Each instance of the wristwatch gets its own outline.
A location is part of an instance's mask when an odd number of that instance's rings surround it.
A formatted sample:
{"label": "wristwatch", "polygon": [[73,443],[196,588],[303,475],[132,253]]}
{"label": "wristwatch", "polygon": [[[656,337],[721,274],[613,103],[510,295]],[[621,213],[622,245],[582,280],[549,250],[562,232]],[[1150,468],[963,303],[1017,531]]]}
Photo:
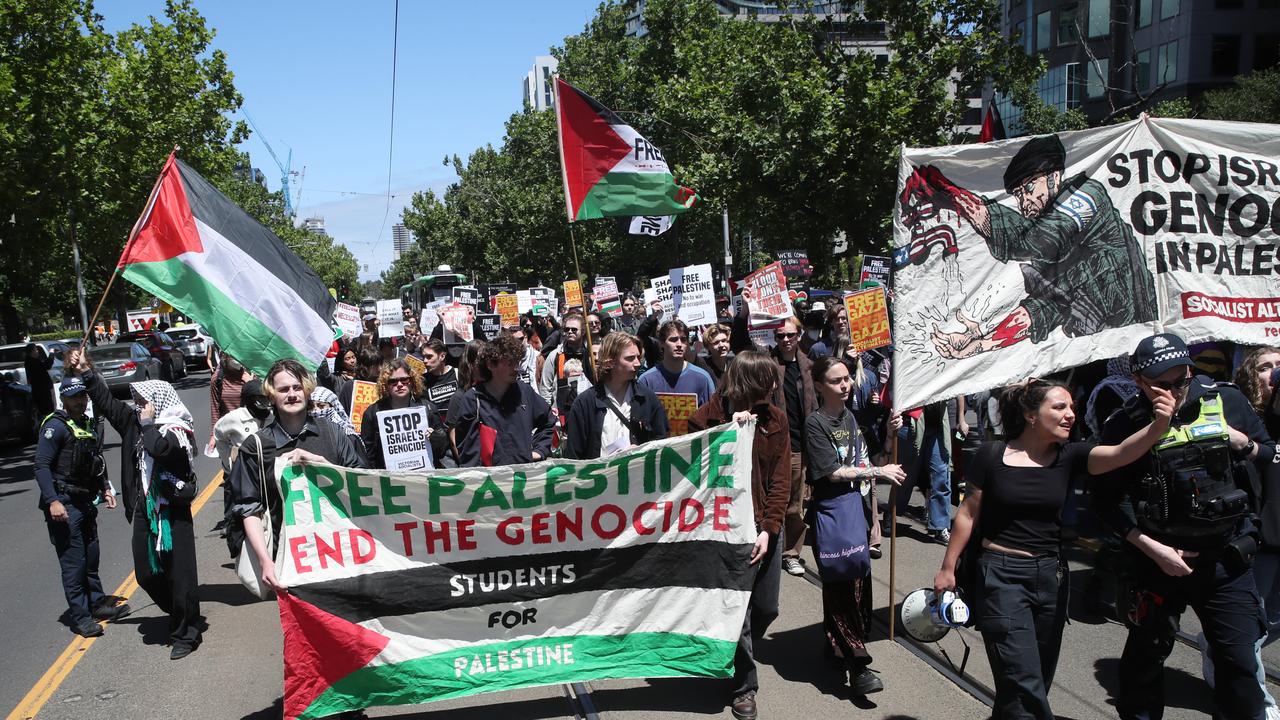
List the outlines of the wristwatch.
{"label": "wristwatch", "polygon": [[1256,442],[1250,437],[1248,444],[1243,448],[1241,452],[1243,457],[1247,457],[1251,455],[1254,451],[1256,447]]}

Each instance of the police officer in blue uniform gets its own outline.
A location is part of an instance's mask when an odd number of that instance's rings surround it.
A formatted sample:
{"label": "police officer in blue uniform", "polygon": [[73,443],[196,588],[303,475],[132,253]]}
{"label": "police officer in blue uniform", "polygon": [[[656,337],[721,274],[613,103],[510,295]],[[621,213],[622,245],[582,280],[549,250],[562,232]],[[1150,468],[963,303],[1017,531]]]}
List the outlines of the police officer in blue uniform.
{"label": "police officer in blue uniform", "polygon": [[1159,334],[1143,339],[1131,357],[1131,369],[1141,392],[1108,418],[1100,436],[1100,444],[1117,444],[1151,418],[1153,387],[1169,391],[1175,396],[1175,411],[1168,430],[1143,459],[1096,480],[1093,505],[1100,518],[1123,538],[1130,558],[1132,590],[1127,611],[1128,638],[1120,661],[1117,711],[1124,720],[1159,720],[1164,710],[1163,666],[1173,647],[1181,614],[1189,604],[1202,622],[1215,666],[1215,700],[1221,717],[1244,720],[1263,719],[1264,699],[1258,682],[1255,643],[1266,630],[1251,566],[1258,547],[1258,533],[1251,517],[1258,501],[1253,465],[1269,463],[1276,447],[1243,394],[1233,386],[1193,375],[1191,358],[1183,340],[1174,334]]}
{"label": "police officer in blue uniform", "polygon": [[131,612],[127,604],[112,606],[105,595],[99,575],[99,547],[96,504],[100,499],[110,509],[117,505],[108,480],[95,420],[86,416],[89,400],[86,386],[79,377],[67,376],[59,387],[64,407],[47,416],[42,423],[34,462],[36,479],[40,492],[39,507],[43,510],[50,538],[57,554],[73,632],[85,637],[101,636],[104,630],[95,620],[116,620]]}

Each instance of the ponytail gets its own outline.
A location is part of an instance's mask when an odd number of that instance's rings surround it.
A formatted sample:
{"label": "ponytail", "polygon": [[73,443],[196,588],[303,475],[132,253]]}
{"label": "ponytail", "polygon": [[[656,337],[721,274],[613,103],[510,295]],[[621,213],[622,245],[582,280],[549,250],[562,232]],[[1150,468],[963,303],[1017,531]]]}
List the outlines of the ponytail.
{"label": "ponytail", "polygon": [[1064,383],[1054,380],[1037,379],[1033,378],[1023,383],[1007,386],[1001,390],[998,403],[1006,438],[1011,439],[1017,438],[1025,431],[1027,424],[1025,416],[1036,412],[1044,401],[1050,390],[1057,388],[1069,389]]}

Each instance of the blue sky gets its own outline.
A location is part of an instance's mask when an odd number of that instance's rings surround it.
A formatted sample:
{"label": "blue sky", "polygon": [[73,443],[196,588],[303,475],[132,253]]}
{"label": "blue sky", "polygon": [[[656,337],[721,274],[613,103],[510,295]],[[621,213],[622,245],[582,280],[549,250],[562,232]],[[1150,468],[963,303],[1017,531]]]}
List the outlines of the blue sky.
{"label": "blue sky", "polygon": [[[273,191],[280,187],[280,172],[262,143],[264,137],[284,162],[291,148],[293,170],[305,170],[298,216],[323,215],[329,233],[352,250],[362,265],[361,279],[374,279],[392,263],[391,227],[414,191],[430,188],[440,191],[456,176],[440,162],[447,154],[465,157],[478,146],[501,143],[504,121],[522,106],[521,82],[535,59],[566,36],[580,32],[593,15],[599,0],[561,0],[462,2],[407,0],[400,1],[394,148],[392,158],[390,215],[386,214],[394,0],[256,0],[197,0],[196,6],[218,32],[213,44],[226,52],[247,112],[261,132],[243,145]],[[100,0],[94,5],[112,31],[163,13],[163,0]]]}

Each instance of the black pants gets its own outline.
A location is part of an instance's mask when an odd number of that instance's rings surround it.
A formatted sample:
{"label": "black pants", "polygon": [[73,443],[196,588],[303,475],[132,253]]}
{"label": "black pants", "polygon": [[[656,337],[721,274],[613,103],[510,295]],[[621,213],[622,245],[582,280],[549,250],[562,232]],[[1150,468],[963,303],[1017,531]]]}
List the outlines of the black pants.
{"label": "black pants", "polygon": [[46,509],[45,517],[50,539],[55,548],[61,571],[61,580],[69,610],[70,620],[73,627],[90,619],[93,608],[104,601],[104,593],[99,574],[99,541],[96,520],[97,508],[89,501],[73,502],[62,495],[61,500],[68,514],[67,522],[54,521]]}
{"label": "black pants", "polygon": [[1229,573],[1215,553],[1187,559],[1193,574],[1179,578],[1167,575],[1147,556],[1132,549],[1133,591],[1127,618],[1129,633],[1120,662],[1117,710],[1123,720],[1160,720],[1164,710],[1164,663],[1173,649],[1181,614],[1189,604],[1199,618],[1209,644],[1215,671],[1214,697],[1219,714],[1233,720],[1253,720],[1264,717],[1264,699],[1257,678],[1257,657],[1253,646],[1265,631],[1265,621],[1251,568]]}
{"label": "black pants", "polygon": [[1061,582],[1058,556],[1028,558],[985,550],[979,561],[980,575],[976,627],[981,633],[993,673],[996,693],[993,715],[997,720],[1033,718],[1037,720],[1054,720],[1047,698],[1056,669],[1066,615],[1066,583]]}
{"label": "black pants", "polygon": [[778,547],[780,536],[772,534],[768,552],[754,566],[755,575],[748,610],[745,616],[735,655],[734,690],[731,694],[735,697],[746,692],[759,690],[759,683],[753,648],[754,642],[761,638],[779,613],[780,578],[782,553]]}
{"label": "black pants", "polygon": [[148,558],[150,539],[145,508],[139,508],[133,519],[132,545],[135,575],[140,586],[161,610],[169,614],[169,638],[173,645],[197,646],[201,639],[201,619],[198,594],[198,577],[193,523],[189,504],[177,504],[170,507],[172,551],[160,554],[161,571],[157,573],[152,571]]}

